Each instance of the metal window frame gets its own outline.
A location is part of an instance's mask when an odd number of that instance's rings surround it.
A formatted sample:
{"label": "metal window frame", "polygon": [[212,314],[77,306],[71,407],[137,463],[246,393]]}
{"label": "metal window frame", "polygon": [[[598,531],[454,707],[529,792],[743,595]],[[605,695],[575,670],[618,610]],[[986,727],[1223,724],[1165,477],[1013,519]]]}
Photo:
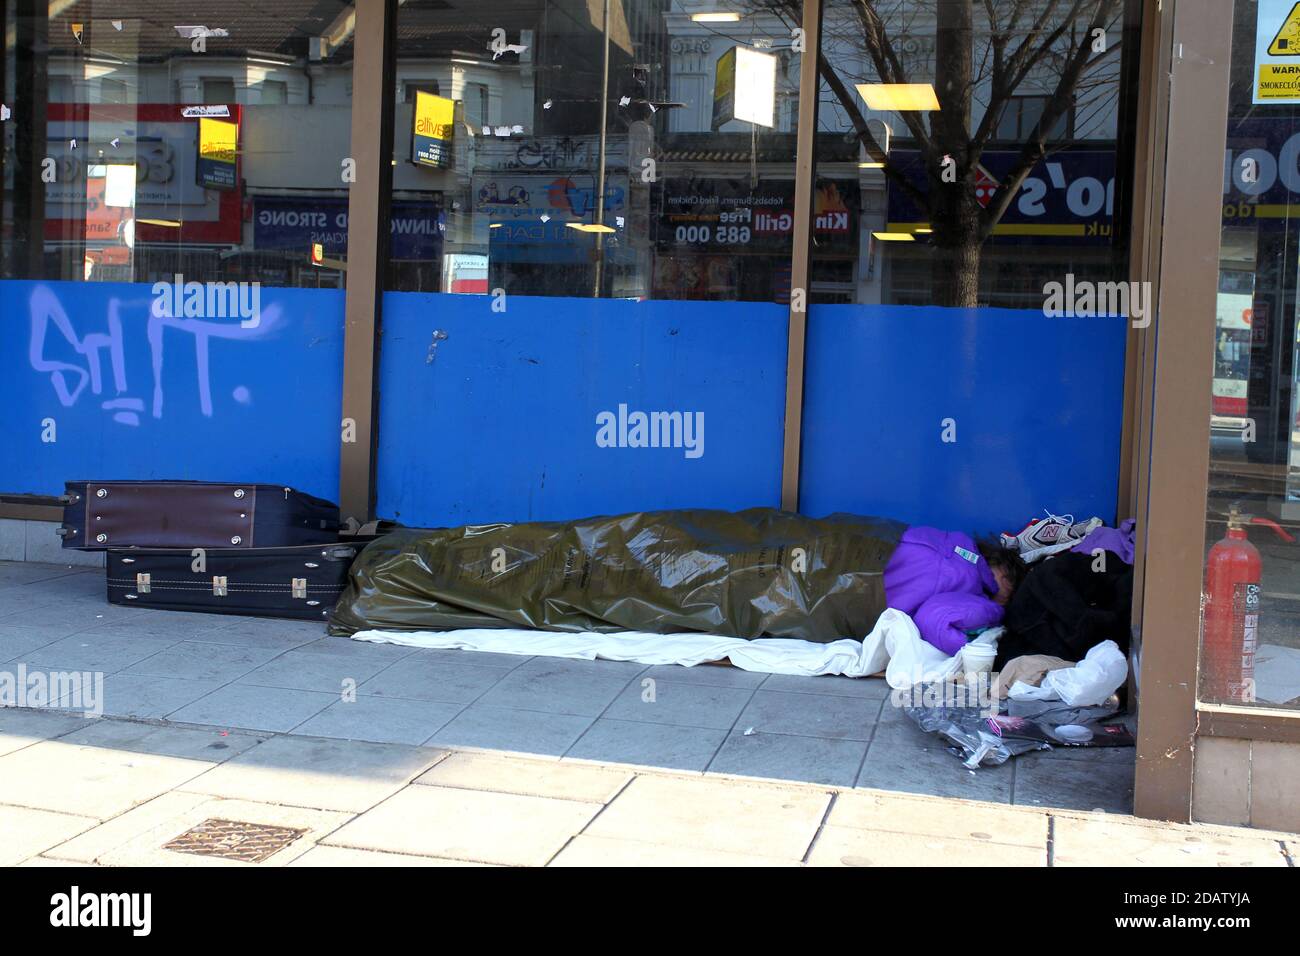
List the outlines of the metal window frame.
{"label": "metal window frame", "polygon": [[[822,0],[803,0],[801,25],[805,50],[801,54],[795,170],[795,214],[792,232],[791,269],[791,303],[788,313],[786,383],[783,430],[781,509],[797,513],[799,504],[807,317],[811,297],[810,280],[815,169],[815,143],[820,95],[819,62],[821,55]],[[802,291],[802,302],[795,298]]]}
{"label": "metal window frame", "polygon": [[[364,523],[375,517],[378,434],[378,379],[382,323],[382,301],[389,255],[395,99],[395,35],[397,0],[356,0],[350,152],[355,162],[355,180],[349,188],[348,274],[345,295],[345,332],[339,455],[339,504],[342,518]],[[355,439],[347,442],[349,422]]]}
{"label": "metal window frame", "polygon": [[1186,822],[1191,819],[1194,742],[1198,731],[1196,696],[1208,473],[1217,266],[1222,218],[1223,160],[1227,129],[1233,5],[1217,0],[1165,0],[1161,18],[1157,99],[1167,99],[1167,120],[1157,186],[1147,197],[1147,217],[1153,229],[1146,250],[1155,281],[1156,322],[1144,332],[1137,463],[1139,554],[1137,573],[1140,689],[1134,811],[1137,816]]}

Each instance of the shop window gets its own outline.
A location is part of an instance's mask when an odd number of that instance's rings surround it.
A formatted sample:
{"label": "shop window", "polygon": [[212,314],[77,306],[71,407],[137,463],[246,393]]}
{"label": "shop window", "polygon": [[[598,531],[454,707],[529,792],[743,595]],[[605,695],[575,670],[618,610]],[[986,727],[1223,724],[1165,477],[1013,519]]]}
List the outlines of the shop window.
{"label": "shop window", "polygon": [[[1,154],[0,279],[152,283],[179,275],[194,281],[254,280],[268,286],[341,287],[345,276],[348,186],[343,163],[350,156],[351,2],[326,0],[298,11],[214,0],[196,17],[192,6],[159,0],[142,19],[125,9],[97,15],[84,4],[3,4],[5,33],[16,41],[0,74],[0,98],[22,124],[5,123],[5,147]],[[313,75],[311,107],[291,114],[262,107],[288,103],[290,80],[265,77],[268,50],[284,61],[284,76]],[[183,37],[175,24],[207,24],[207,35]],[[322,245],[326,266],[312,264],[312,244]]]}
{"label": "shop window", "polygon": [[565,0],[532,0],[506,5],[488,1],[473,10],[410,2],[397,8],[396,73],[436,63],[457,80],[439,87],[408,79],[397,103],[390,291],[426,291],[636,299],[696,299],[789,303],[793,222],[800,4],[735,4],[726,18],[682,0],[627,0],[610,4],[607,22],[601,5]]}
{"label": "shop window", "polygon": [[1300,96],[1291,82],[1273,82],[1293,70],[1291,5],[1239,2],[1235,5],[1217,296],[1203,316],[1213,315],[1214,359],[1211,387],[1210,444],[1199,688],[1202,703],[1300,709],[1300,541],[1300,422],[1300,325],[1297,308],[1300,181],[1292,162],[1300,145]]}
{"label": "shop window", "polygon": [[[1043,310],[1045,285],[1064,278],[1060,266],[1067,262],[1076,280],[1114,281],[1127,276],[1125,209],[1127,96],[1120,83],[1127,45],[1125,0],[1093,0],[1063,5],[894,3],[864,5],[853,0],[826,0],[817,141],[818,208],[814,230],[815,257],[853,267],[853,302],[968,306],[989,305]],[[842,301],[843,286],[822,296],[815,287],[814,301]],[[1041,152],[1029,147],[1040,124],[1047,125]],[[968,49],[955,38],[969,36]]]}
{"label": "shop window", "polygon": [[105,77],[100,80],[100,100],[105,103],[130,103],[127,81]]}
{"label": "shop window", "polygon": [[210,78],[206,77],[201,80],[202,102],[206,104],[232,104],[236,102],[236,91],[233,79],[227,78]]}
{"label": "shop window", "polygon": [[[1048,97],[1044,95],[1009,96],[998,123],[996,139],[1021,142],[1032,135],[1048,104]],[[1049,133],[1049,139],[1057,142],[1070,139],[1073,122],[1073,109],[1072,107],[1057,119],[1055,126]]]}
{"label": "shop window", "polygon": [[436,96],[440,94],[440,83],[435,79],[408,81],[403,84],[403,103],[412,104],[416,101],[417,93],[422,92]]}
{"label": "shop window", "polygon": [[288,103],[288,84],[284,81],[265,80],[259,84],[260,105],[283,105]]}

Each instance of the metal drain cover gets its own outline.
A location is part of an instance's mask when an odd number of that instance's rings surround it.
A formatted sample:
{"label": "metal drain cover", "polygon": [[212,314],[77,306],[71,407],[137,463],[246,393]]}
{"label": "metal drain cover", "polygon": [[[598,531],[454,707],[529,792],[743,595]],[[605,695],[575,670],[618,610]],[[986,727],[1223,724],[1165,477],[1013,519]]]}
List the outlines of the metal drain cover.
{"label": "metal drain cover", "polygon": [[288,846],[308,831],[303,829],[211,818],[190,829],[164,845],[164,849],[253,863],[261,862]]}

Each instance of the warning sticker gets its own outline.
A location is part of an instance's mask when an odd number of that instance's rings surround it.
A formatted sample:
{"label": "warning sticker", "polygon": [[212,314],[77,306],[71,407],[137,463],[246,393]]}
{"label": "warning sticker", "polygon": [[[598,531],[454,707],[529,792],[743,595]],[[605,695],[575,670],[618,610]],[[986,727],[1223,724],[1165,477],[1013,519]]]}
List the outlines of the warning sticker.
{"label": "warning sticker", "polygon": [[[1296,2],[1275,34],[1267,49],[1267,53],[1271,56],[1300,56],[1300,2]],[[1260,17],[1263,20],[1263,12],[1261,8]]]}
{"label": "warning sticker", "polygon": [[1258,0],[1254,68],[1254,86],[1252,103],[1259,104],[1300,103],[1300,2],[1296,0]]}

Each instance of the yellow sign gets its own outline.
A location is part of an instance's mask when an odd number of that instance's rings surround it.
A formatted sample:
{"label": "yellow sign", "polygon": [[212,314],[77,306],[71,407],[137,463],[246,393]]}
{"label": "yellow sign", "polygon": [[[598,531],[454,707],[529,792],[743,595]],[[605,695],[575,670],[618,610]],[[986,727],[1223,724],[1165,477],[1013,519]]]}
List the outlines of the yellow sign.
{"label": "yellow sign", "polygon": [[455,101],[422,91],[416,91],[411,161],[418,165],[445,167],[451,166],[451,152],[454,127]]}
{"label": "yellow sign", "polygon": [[1300,2],[1296,2],[1275,35],[1268,48],[1268,55],[1273,56],[1300,56]]}
{"label": "yellow sign", "polygon": [[1300,64],[1272,64],[1266,63],[1260,65],[1256,90],[1255,102],[1265,102],[1271,100],[1295,101],[1300,95]]}
{"label": "yellow sign", "polygon": [[236,158],[238,131],[238,125],[232,122],[202,117],[199,121],[199,158],[234,164]]}
{"label": "yellow sign", "polygon": [[199,119],[198,140],[198,154],[196,166],[196,179],[199,186],[215,189],[234,189],[236,185],[236,167],[239,125],[235,122],[204,117]]}

